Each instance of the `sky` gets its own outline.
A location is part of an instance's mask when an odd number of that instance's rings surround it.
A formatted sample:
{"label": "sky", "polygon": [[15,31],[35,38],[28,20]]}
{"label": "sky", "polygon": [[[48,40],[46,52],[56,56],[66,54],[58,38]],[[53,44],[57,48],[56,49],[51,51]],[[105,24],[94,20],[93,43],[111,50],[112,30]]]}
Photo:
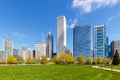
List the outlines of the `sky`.
{"label": "sky", "polygon": [[93,30],[94,26],[103,24],[106,25],[106,31],[107,35],[109,38],[109,42],[111,42],[113,40],[119,40],[120,38],[120,0],[0,0],[0,50],[2,50],[2,40],[5,38],[9,38],[13,40],[14,42],[14,48],[15,48],[19,49],[22,45],[26,45],[29,49],[35,49],[35,45],[36,41],[46,41],[46,37],[49,31],[50,31],[53,33],[54,41],[54,52],[56,52],[56,17],[63,15],[66,17],[67,23],[67,46],[72,52],[73,42],[73,35],[72,31],[74,27],[74,25],[86,24],[90,24],[91,26],[91,48],[93,48]]}

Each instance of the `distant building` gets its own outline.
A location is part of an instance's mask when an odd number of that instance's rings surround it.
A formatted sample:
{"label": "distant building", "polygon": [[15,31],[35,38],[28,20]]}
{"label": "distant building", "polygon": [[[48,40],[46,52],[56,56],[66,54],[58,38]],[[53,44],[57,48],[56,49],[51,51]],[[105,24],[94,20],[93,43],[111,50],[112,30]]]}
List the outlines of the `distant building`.
{"label": "distant building", "polygon": [[36,59],[40,59],[42,55],[43,56],[46,56],[46,43],[42,42],[36,42],[35,47],[35,54],[36,52],[35,57]]}
{"label": "distant building", "polygon": [[46,51],[47,49],[46,54],[49,59],[52,59],[53,51],[53,36],[51,32],[49,32],[49,35],[48,33],[46,40],[47,47]]}
{"label": "distant building", "polygon": [[98,57],[106,58],[107,57],[109,52],[108,51],[107,49],[108,45],[108,40],[106,36],[106,30],[105,25],[97,25],[99,26],[95,26],[94,29],[94,58],[96,59]]}
{"label": "distant building", "polygon": [[56,39],[57,43],[56,45],[57,49],[57,55],[59,55],[59,53],[63,52],[66,46],[66,20],[65,16],[61,16],[57,17],[57,41]]}
{"label": "distant building", "polygon": [[28,50],[27,60],[28,59],[33,59],[34,58],[33,55],[33,50]]}
{"label": "distant building", "polygon": [[90,56],[91,50],[91,40],[90,36],[91,34],[91,30],[90,25],[84,24],[86,25],[76,25],[73,29],[73,56],[75,57],[79,57],[77,56],[82,55],[87,58],[88,57]]}
{"label": "distant building", "polygon": [[0,51],[0,60],[5,60],[6,59],[6,55],[4,51]]}
{"label": "distant building", "polygon": [[5,53],[7,58],[8,55],[13,55],[13,41],[11,39],[5,38],[3,41],[3,50]]}
{"label": "distant building", "polygon": [[33,58],[35,58],[35,54],[36,54],[34,49],[33,52]]}
{"label": "distant building", "polygon": [[13,56],[17,58],[18,56],[19,58],[19,50],[17,49],[13,49]]}
{"label": "distant building", "polygon": [[20,51],[20,57],[22,57],[25,61],[27,59],[28,53],[28,48],[25,46],[21,46]]}
{"label": "distant building", "polygon": [[118,50],[120,56],[120,40],[114,40],[113,42],[112,40],[110,47],[111,49],[110,54],[110,58],[113,58],[116,50]]}

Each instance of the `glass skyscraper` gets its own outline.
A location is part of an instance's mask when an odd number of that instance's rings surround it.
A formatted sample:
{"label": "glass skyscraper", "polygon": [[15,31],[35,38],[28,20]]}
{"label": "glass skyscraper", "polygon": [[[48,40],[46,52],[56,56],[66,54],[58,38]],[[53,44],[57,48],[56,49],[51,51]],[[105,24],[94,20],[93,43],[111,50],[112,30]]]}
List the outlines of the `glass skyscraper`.
{"label": "glass skyscraper", "polygon": [[94,59],[96,59],[98,57],[102,57],[103,58],[107,57],[108,53],[107,46],[108,48],[108,40],[106,36],[106,30],[105,25],[97,25],[99,26],[95,26],[94,29]]}
{"label": "glass skyscraper", "polygon": [[73,30],[73,56],[75,57],[79,57],[77,56],[82,55],[87,58],[90,54],[91,52],[91,45],[90,47],[91,41],[90,34],[91,32],[90,25],[86,25],[88,24],[84,25],[79,25],[74,27]]}
{"label": "glass skyscraper", "polygon": [[48,33],[50,34],[48,34],[46,39],[47,47],[47,53],[46,54],[48,58],[52,59],[53,51],[53,36],[51,32]]}

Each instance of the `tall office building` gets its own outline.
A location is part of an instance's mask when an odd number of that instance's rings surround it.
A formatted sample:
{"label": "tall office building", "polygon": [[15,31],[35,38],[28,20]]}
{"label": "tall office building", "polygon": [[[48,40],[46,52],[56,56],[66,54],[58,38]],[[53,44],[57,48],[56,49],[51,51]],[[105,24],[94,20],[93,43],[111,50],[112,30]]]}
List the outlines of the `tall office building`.
{"label": "tall office building", "polygon": [[10,39],[7,38],[3,40],[3,50],[5,53],[7,58],[8,55],[13,55],[13,41]]}
{"label": "tall office building", "polygon": [[91,32],[90,25],[86,25],[88,24],[84,25],[79,25],[74,27],[73,30],[73,56],[75,57],[79,57],[77,56],[82,55],[87,58],[90,54],[91,52],[91,41],[90,34]]}
{"label": "tall office building", "polygon": [[59,55],[59,53],[63,52],[65,50],[66,46],[66,20],[65,16],[60,16],[58,17],[57,18],[57,46],[56,44],[57,50],[57,55]]}
{"label": "tall office building", "polygon": [[53,51],[53,36],[51,32],[48,33],[50,34],[48,34],[46,39],[47,49],[46,54],[49,59],[52,59]]}
{"label": "tall office building", "polygon": [[105,58],[107,54],[106,46],[107,46],[106,34],[106,30],[105,25],[97,25],[99,26],[95,26],[94,29],[94,59],[97,59],[95,58],[100,57]]}
{"label": "tall office building", "polygon": [[110,53],[110,57],[113,58],[116,50],[118,50],[120,56],[120,40],[115,40],[111,42],[110,49],[111,49]]}
{"label": "tall office building", "polygon": [[22,57],[25,61],[27,58],[28,52],[28,48],[25,46],[21,46],[20,51],[20,57]]}
{"label": "tall office building", "polygon": [[36,59],[40,59],[42,55],[43,56],[46,56],[46,43],[42,42],[36,42],[35,47],[35,57]]}

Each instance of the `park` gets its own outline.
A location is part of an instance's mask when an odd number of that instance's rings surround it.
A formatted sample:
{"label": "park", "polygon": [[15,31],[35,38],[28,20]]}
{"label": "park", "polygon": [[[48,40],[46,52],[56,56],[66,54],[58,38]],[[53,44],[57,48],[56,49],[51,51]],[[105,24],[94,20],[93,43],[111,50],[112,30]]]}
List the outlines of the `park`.
{"label": "park", "polygon": [[6,65],[8,66],[2,65],[0,67],[0,80],[120,80],[120,73],[111,71],[104,70],[92,68],[90,65],[58,65],[54,64],[48,65],[38,65],[32,64],[34,65]]}

